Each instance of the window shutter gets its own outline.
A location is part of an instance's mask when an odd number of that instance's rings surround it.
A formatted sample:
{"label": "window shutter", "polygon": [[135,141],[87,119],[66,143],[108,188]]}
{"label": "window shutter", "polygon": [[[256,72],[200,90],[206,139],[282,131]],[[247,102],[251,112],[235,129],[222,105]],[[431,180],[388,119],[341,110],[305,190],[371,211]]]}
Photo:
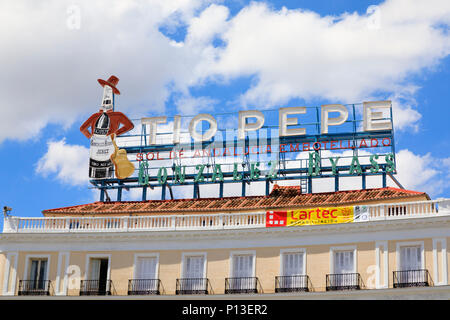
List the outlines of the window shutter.
{"label": "window shutter", "polygon": [[354,270],[354,256],[353,251],[336,251],[334,255],[334,273],[339,274],[352,273],[356,272]]}
{"label": "window shutter", "polygon": [[283,255],[283,268],[282,275],[287,276],[300,275],[304,274],[303,265],[303,253],[286,253],[284,254]]}
{"label": "window shutter", "polygon": [[185,268],[183,277],[186,278],[203,278],[204,276],[204,257],[202,256],[191,256],[185,258]]}
{"label": "window shutter", "polygon": [[90,266],[90,275],[89,280],[99,280],[100,276],[100,266],[101,260],[99,259],[91,259]]}
{"label": "window shutter", "polygon": [[251,255],[236,255],[232,258],[234,259],[233,264],[233,277],[252,277],[253,275],[253,256]]}
{"label": "window shutter", "polygon": [[421,247],[419,246],[413,246],[411,247],[401,247],[400,254],[400,269],[401,271],[412,270],[416,270],[421,269],[422,265]]}
{"label": "window shutter", "polygon": [[156,257],[140,257],[137,259],[136,274],[136,279],[156,279],[156,269],[157,261]]}

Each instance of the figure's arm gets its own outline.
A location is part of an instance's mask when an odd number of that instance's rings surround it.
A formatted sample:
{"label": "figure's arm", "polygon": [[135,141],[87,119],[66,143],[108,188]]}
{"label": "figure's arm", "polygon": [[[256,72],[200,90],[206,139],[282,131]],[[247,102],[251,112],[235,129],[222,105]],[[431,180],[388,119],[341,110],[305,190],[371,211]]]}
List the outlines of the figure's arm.
{"label": "figure's arm", "polygon": [[92,132],[89,131],[89,126],[90,128],[94,120],[98,114],[99,113],[96,113],[92,115],[81,125],[80,130],[88,139],[90,139],[92,135]]}
{"label": "figure's arm", "polygon": [[116,135],[118,136],[133,129],[134,128],[134,124],[129,120],[127,116],[122,113],[120,113],[119,116],[119,127],[121,122],[123,125],[122,127],[117,130]]}

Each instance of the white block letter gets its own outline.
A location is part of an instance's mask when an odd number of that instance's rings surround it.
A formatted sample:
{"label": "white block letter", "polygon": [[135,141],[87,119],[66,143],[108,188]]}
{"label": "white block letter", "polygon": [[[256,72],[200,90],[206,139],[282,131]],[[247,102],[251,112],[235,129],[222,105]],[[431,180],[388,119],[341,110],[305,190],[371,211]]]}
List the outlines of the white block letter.
{"label": "white block letter", "polygon": [[[348,112],[347,108],[343,105],[337,104],[332,104],[330,105],[322,105],[321,108],[321,134],[328,134],[328,126],[332,125],[334,126],[343,124],[347,119],[348,117]],[[337,117],[333,118],[329,118],[328,115],[331,112],[338,112],[341,114]]]}
{"label": "white block letter", "polygon": [[141,118],[141,123],[144,124],[149,124],[150,126],[150,130],[149,134],[150,140],[149,144],[151,145],[155,145],[156,143],[157,124],[160,123],[166,123],[168,117],[164,116],[160,116],[160,117]]}
{"label": "white block letter", "polygon": [[180,132],[181,120],[181,116],[177,115],[175,117],[174,115],[173,126],[173,144],[179,144],[180,142]]}
{"label": "white block letter", "polygon": [[[209,140],[216,134],[217,130],[217,122],[212,115],[208,114],[198,114],[198,115],[194,117],[191,121],[189,125],[189,131],[192,138],[196,141],[205,141]],[[202,121],[206,121],[210,123],[210,128],[203,134],[199,134],[196,130],[196,125]]]}
{"label": "white block letter", "polygon": [[[245,132],[248,131],[254,131],[259,129],[263,126],[264,122],[264,116],[261,111],[255,110],[250,110],[248,111],[239,111],[238,135],[238,139],[244,139],[245,137]],[[247,118],[254,118],[257,120],[253,123],[246,123]]]}
{"label": "white block letter", "polygon": [[[392,130],[392,125],[390,120],[380,121],[380,120],[387,117],[383,116],[383,112],[373,112],[372,109],[380,109],[384,108],[390,110],[391,106],[391,101],[375,101],[371,102],[363,102],[363,130],[366,131],[391,130]],[[390,115],[386,116],[390,119]]]}
{"label": "white block letter", "polygon": [[306,107],[288,107],[284,108],[279,108],[279,136],[285,136],[306,135],[306,128],[294,128],[288,129],[287,126],[298,125],[298,118],[288,118],[288,115],[297,114],[306,114]]}

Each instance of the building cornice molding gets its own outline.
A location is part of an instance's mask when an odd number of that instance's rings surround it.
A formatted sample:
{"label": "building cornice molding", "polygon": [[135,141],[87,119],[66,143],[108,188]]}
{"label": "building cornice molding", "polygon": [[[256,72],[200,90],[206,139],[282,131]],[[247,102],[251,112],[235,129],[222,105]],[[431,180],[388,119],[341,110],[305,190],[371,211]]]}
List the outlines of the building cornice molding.
{"label": "building cornice molding", "polygon": [[[439,217],[433,217],[377,221],[327,225],[292,227],[252,228],[210,230],[168,231],[95,232],[59,233],[8,233],[0,235],[0,251],[24,250],[35,251],[52,250],[89,251],[94,249],[111,250],[130,250],[134,246],[136,250],[144,250],[148,247],[154,250],[158,245],[161,250],[187,249],[191,247],[208,248],[255,247],[280,246],[288,246],[300,243],[304,245],[315,244],[334,244],[342,242],[361,242],[432,237],[447,237],[450,229],[450,216],[443,216]],[[147,247],[142,246],[147,243]]]}

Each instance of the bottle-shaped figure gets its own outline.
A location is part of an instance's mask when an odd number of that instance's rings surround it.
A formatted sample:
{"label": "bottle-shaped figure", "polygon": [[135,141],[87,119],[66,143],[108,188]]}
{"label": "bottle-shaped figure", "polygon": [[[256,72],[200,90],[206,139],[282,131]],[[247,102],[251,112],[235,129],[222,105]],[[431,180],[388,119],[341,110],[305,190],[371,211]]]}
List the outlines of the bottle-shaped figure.
{"label": "bottle-shaped figure", "polygon": [[[104,88],[103,93],[101,109],[82,124],[80,130],[86,137],[91,139],[90,152],[89,175],[90,179],[104,179],[111,178],[114,166],[110,156],[114,158],[116,150],[115,141],[115,137],[133,129],[134,125],[123,113],[114,111],[114,94],[121,94],[116,87],[119,80],[116,76],[111,76],[107,81],[100,79],[97,80]],[[121,123],[124,126],[120,127]]]}

